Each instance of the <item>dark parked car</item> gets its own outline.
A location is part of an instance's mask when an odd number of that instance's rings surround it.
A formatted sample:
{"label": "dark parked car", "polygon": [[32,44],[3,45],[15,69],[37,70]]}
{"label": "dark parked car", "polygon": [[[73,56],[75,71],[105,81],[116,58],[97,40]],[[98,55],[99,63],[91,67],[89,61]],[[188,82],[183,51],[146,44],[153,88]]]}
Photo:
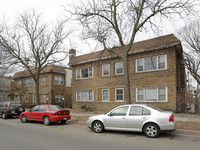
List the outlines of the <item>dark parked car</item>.
{"label": "dark parked car", "polygon": [[71,119],[70,112],[69,110],[65,110],[60,107],[56,105],[38,105],[34,107],[31,110],[21,113],[20,118],[22,123],[26,123],[28,121],[39,121],[44,122],[45,125],[49,125],[52,122],[56,122],[60,121],[62,123],[66,123],[66,121]]}
{"label": "dark parked car", "polygon": [[11,116],[17,116],[21,114],[21,113],[25,111],[24,105],[20,102],[0,102],[0,115],[2,115],[2,118],[5,119]]}

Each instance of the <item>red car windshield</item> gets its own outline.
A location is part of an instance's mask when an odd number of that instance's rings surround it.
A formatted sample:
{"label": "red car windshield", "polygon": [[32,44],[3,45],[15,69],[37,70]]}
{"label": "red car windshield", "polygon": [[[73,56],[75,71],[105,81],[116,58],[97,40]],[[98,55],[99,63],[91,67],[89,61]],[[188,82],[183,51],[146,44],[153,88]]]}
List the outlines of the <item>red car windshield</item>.
{"label": "red car windshield", "polygon": [[56,105],[50,105],[48,106],[51,111],[60,110],[62,110],[62,108]]}

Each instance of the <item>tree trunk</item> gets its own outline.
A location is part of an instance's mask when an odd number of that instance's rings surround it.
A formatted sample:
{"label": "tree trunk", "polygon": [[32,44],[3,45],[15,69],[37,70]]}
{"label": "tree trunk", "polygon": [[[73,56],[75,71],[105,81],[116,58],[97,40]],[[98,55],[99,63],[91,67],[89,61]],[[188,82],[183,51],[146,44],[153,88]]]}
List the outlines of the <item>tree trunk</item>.
{"label": "tree trunk", "polygon": [[130,87],[129,75],[128,64],[128,53],[126,52],[125,51],[122,58],[123,60],[124,74],[125,88],[125,96],[126,104],[131,104],[131,100]]}
{"label": "tree trunk", "polygon": [[39,75],[40,74],[36,75],[35,86],[35,91],[37,103],[39,106],[40,102],[39,91]]}

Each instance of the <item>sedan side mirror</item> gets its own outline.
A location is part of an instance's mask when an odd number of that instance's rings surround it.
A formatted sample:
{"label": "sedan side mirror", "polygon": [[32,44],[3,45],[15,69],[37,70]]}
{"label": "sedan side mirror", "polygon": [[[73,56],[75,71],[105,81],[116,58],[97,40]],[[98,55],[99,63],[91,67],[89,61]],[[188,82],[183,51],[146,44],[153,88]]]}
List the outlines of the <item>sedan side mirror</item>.
{"label": "sedan side mirror", "polygon": [[112,113],[109,113],[108,116],[112,116]]}
{"label": "sedan side mirror", "polygon": [[28,111],[28,112],[32,112],[32,109],[31,109],[29,110]]}

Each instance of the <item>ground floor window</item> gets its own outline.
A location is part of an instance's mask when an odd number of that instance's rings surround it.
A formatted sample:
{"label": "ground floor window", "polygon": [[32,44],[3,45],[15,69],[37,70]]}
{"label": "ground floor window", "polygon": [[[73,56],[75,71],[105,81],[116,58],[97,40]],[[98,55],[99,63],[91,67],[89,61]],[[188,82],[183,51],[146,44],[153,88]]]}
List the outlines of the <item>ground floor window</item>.
{"label": "ground floor window", "polygon": [[167,102],[167,87],[152,87],[148,88],[136,88],[136,101],[139,102]]}
{"label": "ground floor window", "polygon": [[116,88],[115,91],[115,101],[119,102],[124,101],[124,89],[122,88]]}
{"label": "ground floor window", "polygon": [[91,90],[87,91],[77,91],[76,94],[76,101],[93,101],[94,100],[93,91]]}
{"label": "ground floor window", "polygon": [[102,101],[105,102],[109,102],[110,100],[110,90],[108,89],[102,89]]}
{"label": "ground floor window", "polygon": [[42,103],[45,103],[46,97],[46,95],[44,93],[42,96]]}
{"label": "ground floor window", "polygon": [[62,102],[60,101],[64,100],[64,95],[55,95],[55,103]]}

